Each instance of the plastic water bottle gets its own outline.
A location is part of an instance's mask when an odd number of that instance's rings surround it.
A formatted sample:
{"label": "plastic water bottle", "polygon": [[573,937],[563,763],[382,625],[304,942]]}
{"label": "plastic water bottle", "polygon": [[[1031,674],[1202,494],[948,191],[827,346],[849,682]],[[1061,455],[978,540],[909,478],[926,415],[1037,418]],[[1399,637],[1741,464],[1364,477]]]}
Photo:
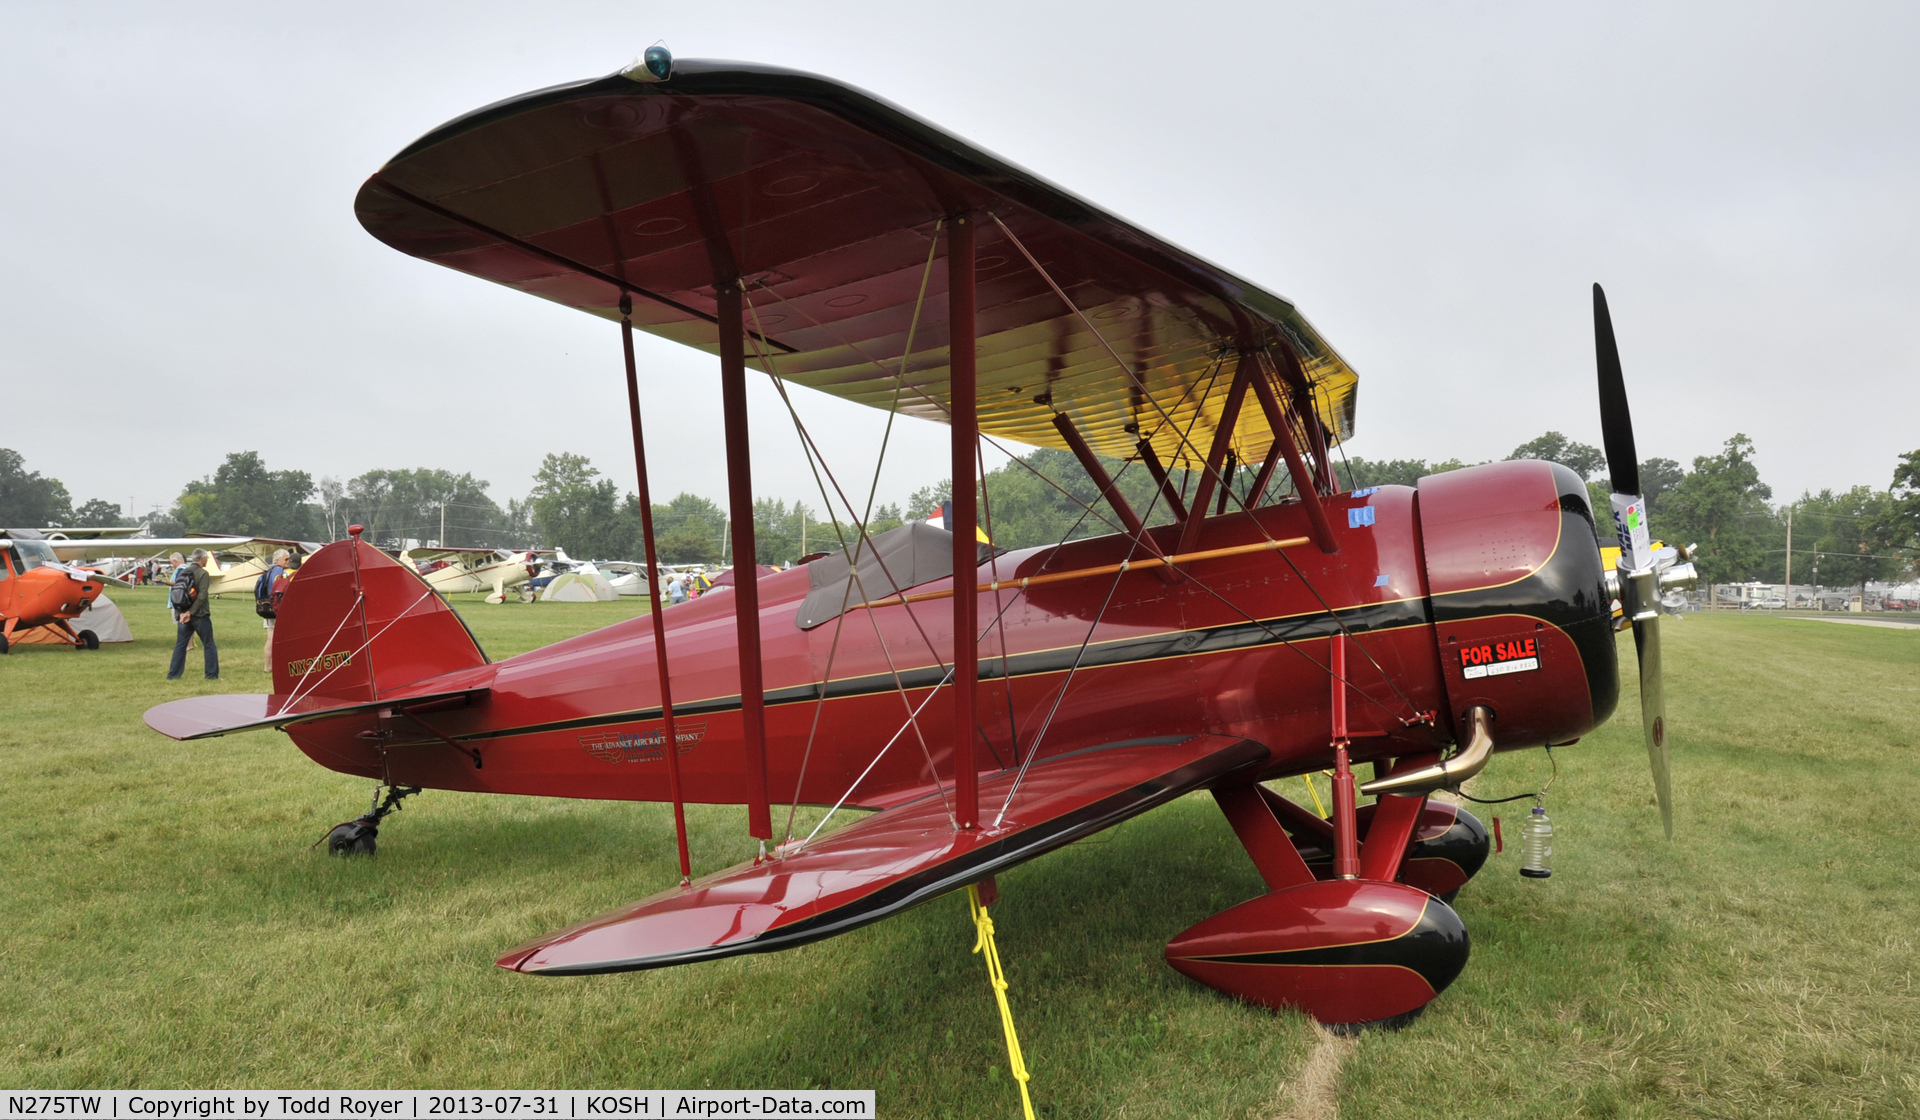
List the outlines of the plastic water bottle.
{"label": "plastic water bottle", "polygon": [[1522,825],[1522,855],[1520,875],[1533,878],[1547,878],[1552,874],[1549,863],[1552,852],[1552,842],[1553,828],[1543,806],[1536,806]]}

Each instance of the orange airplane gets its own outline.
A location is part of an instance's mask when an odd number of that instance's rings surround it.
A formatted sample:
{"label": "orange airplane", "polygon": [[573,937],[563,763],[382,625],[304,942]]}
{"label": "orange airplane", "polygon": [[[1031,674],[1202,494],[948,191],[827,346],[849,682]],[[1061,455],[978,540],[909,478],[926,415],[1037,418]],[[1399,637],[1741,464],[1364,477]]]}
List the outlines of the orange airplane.
{"label": "orange airplane", "polygon": [[99,639],[92,630],[73,630],[68,621],[86,611],[108,582],[127,584],[61,564],[48,540],[32,529],[0,529],[0,655],[8,652],[15,631],[49,625],[77,649],[98,649]]}

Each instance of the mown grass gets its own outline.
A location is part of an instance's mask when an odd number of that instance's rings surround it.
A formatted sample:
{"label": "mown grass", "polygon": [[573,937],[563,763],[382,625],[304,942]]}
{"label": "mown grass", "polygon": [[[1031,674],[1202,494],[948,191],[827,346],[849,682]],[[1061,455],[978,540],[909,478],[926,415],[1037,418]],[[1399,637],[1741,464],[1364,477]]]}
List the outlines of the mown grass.
{"label": "mown grass", "polygon": [[[0,659],[1,850],[0,1082],[7,1086],[282,1087],[872,1087],[887,1116],[1015,1115],[995,1013],[959,896],[802,950],[657,972],[547,980],[502,972],[490,962],[514,943],[656,890],[675,877],[670,814],[656,806],[425,793],[383,829],[376,861],[333,861],[306,847],[330,825],[363,810],[372,785],[316,768],[274,732],[177,745],[144,729],[138,713],[161,700],[206,690],[258,691],[259,627],[239,603],[216,606],[226,679],[162,681],[170,641],[156,590],[122,595],[140,641],[87,654],[39,646]],[[1633,718],[1563,751],[1549,804],[1558,828],[1555,878],[1522,882],[1511,852],[1494,860],[1458,901],[1475,940],[1468,972],[1406,1032],[1365,1037],[1340,1074],[1347,1116],[1909,1116],[1920,1112],[1912,945],[1916,918],[1914,720],[1920,694],[1920,634],[1752,617],[1695,617],[1667,628],[1679,812],[1676,842],[1661,836]],[[1161,946],[1181,929],[1260,890],[1251,867],[1208,799],[1195,796],[1006,875],[996,918],[1038,1103],[1044,1116],[1271,1116],[1316,1037],[1304,1020],[1243,1007],[1183,980],[1160,963]],[[496,658],[633,615],[632,604],[460,605]],[[740,810],[693,808],[694,861],[709,870],[749,854]],[[1537,787],[1546,761],[1531,752],[1501,757],[1477,785],[1483,796]]]}

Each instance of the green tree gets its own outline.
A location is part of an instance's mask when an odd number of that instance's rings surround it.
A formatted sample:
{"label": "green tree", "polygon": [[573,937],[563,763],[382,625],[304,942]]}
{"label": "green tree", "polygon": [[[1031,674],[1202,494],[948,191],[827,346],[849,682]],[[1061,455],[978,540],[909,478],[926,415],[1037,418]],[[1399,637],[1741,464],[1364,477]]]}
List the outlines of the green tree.
{"label": "green tree", "polygon": [[[823,521],[806,503],[796,502],[790,507],[781,499],[757,499],[754,505],[756,559],[761,564],[789,564],[809,552],[838,550],[840,544],[833,525]],[[852,529],[843,521],[839,530],[851,539]]]}
{"label": "green tree", "polygon": [[337,525],[352,522],[365,525],[367,538],[376,541],[410,540],[432,541],[446,547],[496,547],[523,542],[508,537],[507,516],[487,493],[488,483],[465,473],[423,469],[376,469],[355,478],[336,491],[337,483],[323,478],[320,489],[323,509]]}
{"label": "green tree", "polygon": [[0,527],[39,528],[68,524],[72,518],[71,497],[61,481],[25,470],[23,457],[12,449],[0,448]]}
{"label": "green tree", "polygon": [[101,499],[92,499],[74,511],[73,525],[80,527],[124,527],[130,523],[123,517],[121,507]]}
{"label": "green tree", "polygon": [[653,513],[658,554],[662,564],[714,564],[722,561],[722,537],[727,518],[720,508],[710,500],[690,493],[682,492],[665,505],[655,505]]}
{"label": "green tree", "polygon": [[[1743,433],[1728,438],[1720,455],[1696,457],[1692,471],[1663,495],[1662,519],[1653,528],[1667,542],[1700,544],[1698,564],[1702,580],[1711,583],[1747,581],[1769,577],[1784,563],[1784,530],[1767,504],[1772,489],[1762,482],[1753,461],[1754,445]],[[1777,557],[1770,553],[1775,548],[1782,550]]]}
{"label": "green tree", "polygon": [[1883,509],[1871,527],[1879,549],[1903,554],[1901,567],[1912,568],[1915,551],[1920,551],[1920,448],[1902,455],[1893,472],[1892,485],[1885,498]]}
{"label": "green tree", "polygon": [[1658,508],[1656,504],[1662,496],[1682,481],[1686,472],[1675,460],[1662,458],[1644,460],[1640,465],[1640,478],[1641,494],[1650,517]]}
{"label": "green tree", "polygon": [[918,489],[910,497],[907,505],[906,520],[926,520],[938,511],[944,502],[951,500],[952,494],[952,479],[944,479],[939,482]]}
{"label": "green tree", "polygon": [[1806,558],[1798,570],[1808,573],[1819,572],[1816,582],[1827,587],[1858,586],[1894,575],[1901,566],[1880,531],[1892,501],[1888,493],[1857,485],[1841,494],[1826,489],[1817,494],[1805,494],[1795,505],[1795,554]]}
{"label": "green tree", "polygon": [[637,553],[637,505],[624,509],[617,488],[611,480],[598,478],[598,472],[586,457],[570,453],[548,454],[544,459],[530,496],[533,520],[545,542],[580,559],[624,559]]}
{"label": "green tree", "polygon": [[315,536],[315,508],[307,504],[316,489],[306,471],[270,471],[256,451],[230,453],[211,477],[188,483],[175,503],[170,519],[186,532],[306,540]]}
{"label": "green tree", "polygon": [[[899,526],[905,522],[901,507],[897,504],[882,504],[875,508],[869,521],[868,527],[870,534],[877,534]],[[817,550],[827,546],[815,546]]]}
{"label": "green tree", "polygon": [[1434,472],[1425,461],[1412,459],[1398,460],[1369,460],[1358,456],[1347,460],[1344,469],[1345,480],[1351,490],[1388,485],[1415,486],[1420,478]]}
{"label": "green tree", "polygon": [[1509,461],[1527,459],[1555,462],[1569,467],[1584,480],[1602,474],[1606,469],[1606,460],[1603,452],[1593,446],[1570,440],[1560,432],[1550,431],[1517,447],[1505,458]]}

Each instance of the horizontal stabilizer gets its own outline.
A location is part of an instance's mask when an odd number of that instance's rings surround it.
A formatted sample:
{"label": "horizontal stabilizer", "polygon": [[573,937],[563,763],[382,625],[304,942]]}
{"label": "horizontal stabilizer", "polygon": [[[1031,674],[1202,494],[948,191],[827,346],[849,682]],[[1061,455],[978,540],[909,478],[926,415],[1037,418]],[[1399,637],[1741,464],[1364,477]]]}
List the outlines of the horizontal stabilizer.
{"label": "horizontal stabilizer", "polygon": [[176,740],[192,740],[266,728],[276,728],[372,710],[414,707],[460,699],[470,699],[488,692],[488,687],[482,686],[373,700],[350,699],[322,696],[304,696],[288,704],[289,697],[258,694],[232,694],[199,696],[174,701],[146,710],[144,720],[153,730]]}
{"label": "horizontal stabilizer", "polygon": [[842,933],[886,917],[1089,835],[1231,775],[1254,770],[1270,757],[1266,748],[1249,740],[1215,735],[1097,745],[1037,762],[1027,771],[1005,822],[989,826],[1015,780],[1011,771],[981,778],[979,792],[984,818],[978,831],[955,831],[944,793],[931,794],[835,831],[781,858],[741,865],[518,947],[499,959],[500,966],[525,972],[576,974],[645,969],[789,948]]}

